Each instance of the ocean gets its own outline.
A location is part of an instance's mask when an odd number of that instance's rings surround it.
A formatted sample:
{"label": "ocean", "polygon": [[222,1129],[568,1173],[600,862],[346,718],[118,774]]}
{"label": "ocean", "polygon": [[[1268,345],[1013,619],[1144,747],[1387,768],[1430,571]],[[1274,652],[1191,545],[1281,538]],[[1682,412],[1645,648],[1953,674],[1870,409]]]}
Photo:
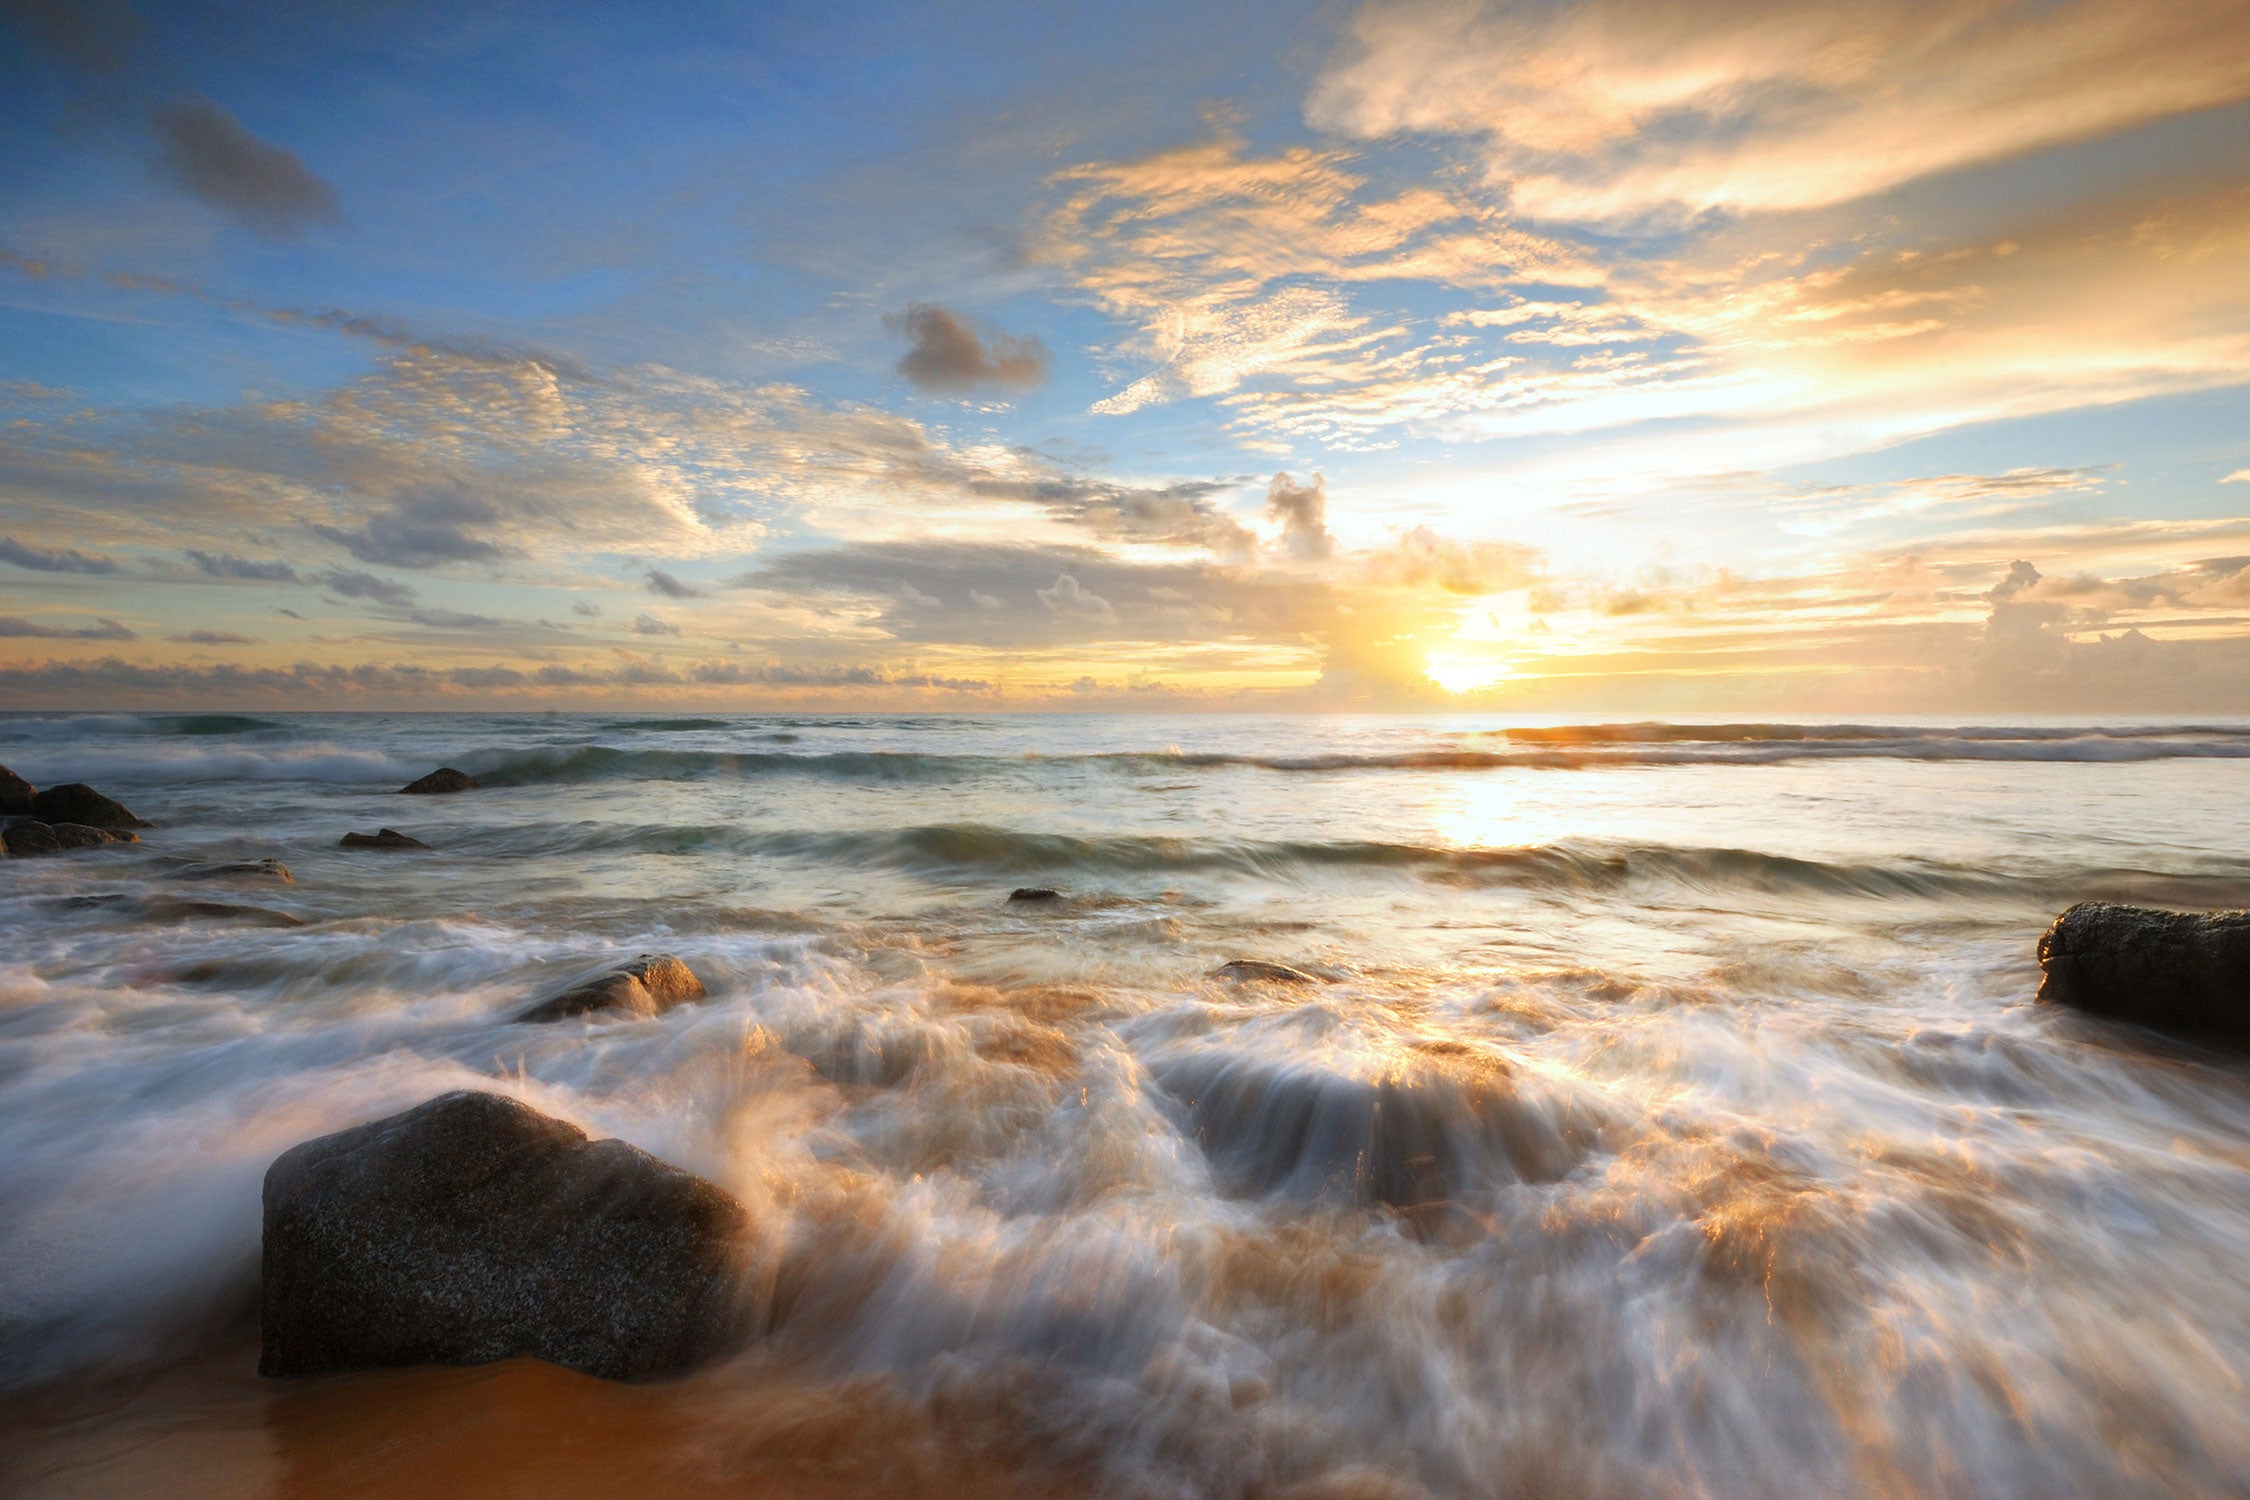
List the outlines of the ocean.
{"label": "ocean", "polygon": [[[465,1436],[531,1374],[347,1377],[321,1383],[326,1439],[283,1432],[290,1401],[253,1368],[262,1173],[289,1145],[468,1086],[495,1089],[708,1177],[744,1201],[757,1223],[761,1334],[740,1357],[682,1383],[631,1388],[632,1421],[579,1421],[585,1463],[725,1485],[759,1472],[931,1474],[961,1464],[1025,1492],[1184,1496],[2219,1496],[2250,1491],[2250,1064],[2035,1004],[2037,936],[2065,906],[2096,897],[2198,909],[2250,905],[2250,720],[1578,724],[1502,717],[21,714],[0,717],[0,761],[37,784],[86,780],[152,822],[139,844],[0,863],[0,1446],[17,1493],[116,1493],[148,1446],[269,1492],[295,1494],[406,1381]],[[523,1025],[514,1016],[559,977],[648,950],[684,958],[711,994],[654,1019]],[[442,764],[473,773],[483,791],[401,798],[398,786]],[[339,849],[341,834],[391,826],[429,851]],[[270,858],[295,875],[195,877],[194,865]],[[1222,970],[1235,959],[1289,966],[1280,978]]]}

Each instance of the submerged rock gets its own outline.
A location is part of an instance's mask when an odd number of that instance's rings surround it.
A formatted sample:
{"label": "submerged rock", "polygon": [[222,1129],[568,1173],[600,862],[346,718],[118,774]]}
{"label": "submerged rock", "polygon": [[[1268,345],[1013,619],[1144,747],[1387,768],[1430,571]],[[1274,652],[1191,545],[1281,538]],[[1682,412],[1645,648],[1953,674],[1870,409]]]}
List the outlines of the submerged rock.
{"label": "submerged rock", "polygon": [[212,862],[189,865],[173,872],[174,879],[205,880],[242,878],[271,880],[281,883],[294,883],[293,873],[279,859],[266,858],[255,860]]}
{"label": "submerged rock", "polygon": [[429,845],[386,826],[374,834],[347,832],[340,841],[340,847],[351,848],[405,849],[430,849]]}
{"label": "submerged rock", "polygon": [[2250,911],[2184,913],[2102,902],[2077,904],[2057,918],[2039,940],[2038,955],[2043,973],[2038,1000],[2203,1041],[2250,1048]]}
{"label": "submerged rock", "polygon": [[121,804],[82,783],[68,783],[44,789],[31,798],[31,811],[36,817],[51,824],[69,823],[98,828],[129,828],[150,826]]}
{"label": "submerged rock", "polygon": [[546,1022],[598,1011],[616,1011],[643,1018],[653,1016],[680,1004],[702,999],[708,994],[703,984],[682,960],[670,955],[642,954],[633,961],[581,980],[535,1004],[517,1019],[527,1022]]}
{"label": "submerged rock", "polygon": [[482,785],[472,776],[453,768],[444,767],[423,776],[401,788],[401,794],[423,795],[448,794],[477,789]]}
{"label": "submerged rock", "polygon": [[1235,959],[1222,964],[1210,972],[1215,977],[1223,977],[1239,981],[1254,980],[1293,984],[1314,984],[1323,982],[1316,976],[1284,964],[1254,959]]}
{"label": "submerged rock", "polygon": [[1439,1042],[1371,1053],[1324,1048],[1317,1052],[1203,1046],[1151,1061],[1151,1074],[1184,1110],[1192,1133],[1223,1180],[1238,1193],[1340,1198],[1406,1210],[1434,1209],[1478,1184],[1558,1180],[1582,1158],[1600,1121],[1583,1103],[1523,1082],[1498,1053],[1465,1044]]}
{"label": "submerged rock", "polygon": [[276,1377],[429,1363],[474,1364],[527,1355],[608,1379],[639,1380],[683,1372],[739,1343],[749,1330],[746,1266],[751,1223],[742,1205],[717,1187],[618,1140],[591,1141],[578,1128],[496,1094],[466,1091],[444,1095],[407,1112],[298,1145],[273,1162],[264,1179],[260,1373]]}
{"label": "submerged rock", "polygon": [[138,842],[138,836],[126,830],[98,828],[75,823],[62,822],[49,825],[53,835],[61,846],[66,849],[97,847],[116,842]]}
{"label": "submerged rock", "polygon": [[30,815],[33,810],[32,805],[35,789],[30,783],[4,766],[0,766],[0,815]]}
{"label": "submerged rock", "polygon": [[1034,903],[1057,902],[1062,899],[1060,894],[1056,889],[1040,887],[1023,887],[1014,889],[1007,898],[1010,903]]}

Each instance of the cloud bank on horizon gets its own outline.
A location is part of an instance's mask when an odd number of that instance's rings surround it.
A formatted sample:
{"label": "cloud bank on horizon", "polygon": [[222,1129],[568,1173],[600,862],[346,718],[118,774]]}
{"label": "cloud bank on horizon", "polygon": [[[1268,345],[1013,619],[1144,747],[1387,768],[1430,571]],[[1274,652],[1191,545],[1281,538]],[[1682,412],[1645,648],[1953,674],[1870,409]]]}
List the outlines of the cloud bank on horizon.
{"label": "cloud bank on horizon", "polygon": [[1388,0],[1072,16],[1024,6],[683,5],[640,17],[592,6],[136,7],[119,0],[7,0],[0,25],[0,707],[642,705],[726,707],[2250,712],[2250,6],[2143,0],[1806,0],[1713,7],[1682,0]]}

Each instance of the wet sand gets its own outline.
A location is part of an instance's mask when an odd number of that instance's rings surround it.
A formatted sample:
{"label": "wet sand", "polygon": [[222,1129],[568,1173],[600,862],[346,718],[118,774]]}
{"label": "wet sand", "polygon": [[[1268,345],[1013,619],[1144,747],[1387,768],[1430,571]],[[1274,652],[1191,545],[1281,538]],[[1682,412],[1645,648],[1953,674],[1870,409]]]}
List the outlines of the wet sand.
{"label": "wet sand", "polygon": [[872,1382],[813,1384],[726,1368],[678,1382],[634,1386],[601,1381],[526,1358],[472,1368],[427,1368],[284,1382],[258,1378],[252,1345],[134,1382],[50,1388],[0,1402],[0,1491],[14,1500],[76,1500],[160,1496],[173,1500],[395,1500],[452,1495],[557,1500],[631,1495],[742,1500],[841,1500],[845,1497],[978,1497],[982,1500],[1061,1500],[1087,1491],[1050,1479],[1028,1479],[1001,1456],[962,1451]]}

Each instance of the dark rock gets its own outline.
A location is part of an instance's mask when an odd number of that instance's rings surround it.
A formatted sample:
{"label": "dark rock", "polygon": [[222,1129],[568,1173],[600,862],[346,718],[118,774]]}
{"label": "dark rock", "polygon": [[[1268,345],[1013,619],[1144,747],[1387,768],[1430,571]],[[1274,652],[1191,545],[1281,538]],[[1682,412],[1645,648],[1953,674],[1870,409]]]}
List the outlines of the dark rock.
{"label": "dark rock", "polygon": [[1031,903],[1054,902],[1062,899],[1060,893],[1052,888],[1034,887],[1015,888],[1008,897],[1009,903]]}
{"label": "dark rock", "polygon": [[234,879],[238,878],[271,880],[281,883],[294,883],[293,873],[278,859],[266,859],[201,863],[186,866],[173,872],[174,878],[197,880]]}
{"label": "dark rock", "polygon": [[1215,977],[1223,977],[1239,981],[1256,980],[1292,984],[1314,984],[1324,982],[1316,976],[1283,964],[1253,959],[1236,959],[1222,964],[1210,972]]}
{"label": "dark rock", "polygon": [[474,777],[450,767],[436,770],[410,783],[401,789],[401,793],[419,795],[448,794],[478,789],[481,785]]}
{"label": "dark rock", "polygon": [[137,836],[128,831],[97,828],[79,824],[63,822],[48,825],[54,837],[64,849],[97,847],[116,842],[138,842]]}
{"label": "dark rock", "polygon": [[420,1364],[474,1364],[527,1355],[605,1378],[637,1381],[683,1372],[739,1343],[750,1330],[746,1272],[751,1222],[742,1205],[713,1185],[618,1140],[591,1141],[578,1128],[492,1093],[456,1091],[392,1117],[301,1144],[276,1159],[264,1178],[260,1372],[271,1377]]}
{"label": "dark rock", "polygon": [[41,820],[51,823],[71,823],[100,828],[129,828],[150,826],[119,803],[81,783],[69,783],[43,789],[32,798],[32,812]]}
{"label": "dark rock", "polygon": [[702,999],[708,991],[684,962],[670,955],[643,954],[632,961],[578,981],[527,1009],[518,1019],[527,1022],[546,1022],[599,1011],[617,1011],[646,1019],[676,1005]]}
{"label": "dark rock", "polygon": [[386,826],[373,835],[357,832],[347,832],[340,841],[340,847],[354,848],[401,849],[427,849],[431,846]]}
{"label": "dark rock", "polygon": [[2250,911],[2183,913],[2092,901],[2075,906],[2059,916],[2041,938],[2037,950],[2044,977],[2037,998],[2110,1019],[2129,1022],[2197,1040],[2250,1049]]}
{"label": "dark rock", "polygon": [[64,846],[50,825],[33,819],[19,818],[0,828],[0,843],[4,843],[7,854],[12,857],[28,857],[59,852]]}
{"label": "dark rock", "polygon": [[36,789],[28,782],[5,767],[0,765],[0,815],[29,815],[33,812],[32,801]]}

